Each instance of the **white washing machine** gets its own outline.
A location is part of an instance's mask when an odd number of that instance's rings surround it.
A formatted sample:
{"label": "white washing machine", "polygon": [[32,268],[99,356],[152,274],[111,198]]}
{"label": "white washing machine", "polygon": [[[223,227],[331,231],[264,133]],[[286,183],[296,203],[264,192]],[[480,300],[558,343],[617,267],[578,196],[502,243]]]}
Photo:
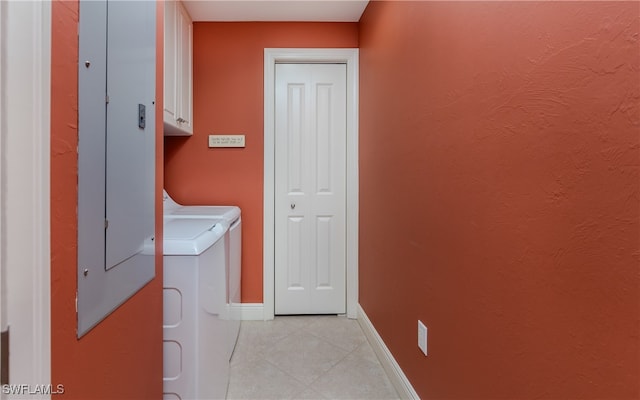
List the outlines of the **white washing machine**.
{"label": "white washing machine", "polygon": [[226,273],[227,291],[227,307],[222,317],[228,320],[227,353],[230,360],[233,353],[240,329],[240,317],[233,306],[241,303],[241,265],[242,243],[242,228],[241,209],[236,206],[184,206],[174,201],[167,192],[163,190],[163,208],[165,221],[177,219],[210,219],[216,221],[225,221],[229,227],[228,233],[225,237],[225,248],[227,256]]}
{"label": "white washing machine", "polygon": [[227,355],[227,322],[220,318],[226,307],[225,259],[224,236],[228,228],[227,224],[209,219],[177,219],[164,221],[163,334],[163,400],[208,399],[225,399],[229,374],[229,361]]}

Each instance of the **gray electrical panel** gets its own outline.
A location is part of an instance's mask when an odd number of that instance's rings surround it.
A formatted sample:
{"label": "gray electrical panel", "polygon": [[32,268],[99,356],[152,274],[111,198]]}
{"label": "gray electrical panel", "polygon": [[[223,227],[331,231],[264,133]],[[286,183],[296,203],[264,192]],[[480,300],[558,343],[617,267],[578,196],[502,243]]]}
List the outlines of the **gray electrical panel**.
{"label": "gray electrical panel", "polygon": [[155,112],[156,24],[155,1],[88,1],[80,1],[79,36],[79,109],[78,181],[78,337],[82,336],[146,284],[155,277],[155,200]]}

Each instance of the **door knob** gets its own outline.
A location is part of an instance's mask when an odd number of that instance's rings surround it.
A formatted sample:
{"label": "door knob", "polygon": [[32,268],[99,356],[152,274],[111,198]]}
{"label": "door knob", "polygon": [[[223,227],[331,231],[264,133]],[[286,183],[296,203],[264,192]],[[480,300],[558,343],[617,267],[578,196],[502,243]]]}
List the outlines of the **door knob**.
{"label": "door knob", "polygon": [[291,207],[292,210],[295,209],[296,206],[295,203],[291,203],[290,207]]}

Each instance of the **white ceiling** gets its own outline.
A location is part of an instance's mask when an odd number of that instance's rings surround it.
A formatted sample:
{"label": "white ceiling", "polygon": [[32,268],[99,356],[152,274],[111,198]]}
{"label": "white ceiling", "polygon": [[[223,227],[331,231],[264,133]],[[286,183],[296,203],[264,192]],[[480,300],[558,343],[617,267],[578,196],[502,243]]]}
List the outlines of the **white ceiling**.
{"label": "white ceiling", "polygon": [[193,21],[309,21],[332,22],[358,22],[369,0],[182,0]]}

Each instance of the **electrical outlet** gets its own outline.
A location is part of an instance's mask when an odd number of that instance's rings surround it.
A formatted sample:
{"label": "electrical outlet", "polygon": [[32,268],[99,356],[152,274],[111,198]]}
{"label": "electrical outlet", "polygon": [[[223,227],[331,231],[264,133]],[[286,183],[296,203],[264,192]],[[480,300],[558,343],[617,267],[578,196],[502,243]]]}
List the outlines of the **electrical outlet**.
{"label": "electrical outlet", "polygon": [[427,356],[427,328],[419,319],[418,321],[418,346],[425,356]]}

